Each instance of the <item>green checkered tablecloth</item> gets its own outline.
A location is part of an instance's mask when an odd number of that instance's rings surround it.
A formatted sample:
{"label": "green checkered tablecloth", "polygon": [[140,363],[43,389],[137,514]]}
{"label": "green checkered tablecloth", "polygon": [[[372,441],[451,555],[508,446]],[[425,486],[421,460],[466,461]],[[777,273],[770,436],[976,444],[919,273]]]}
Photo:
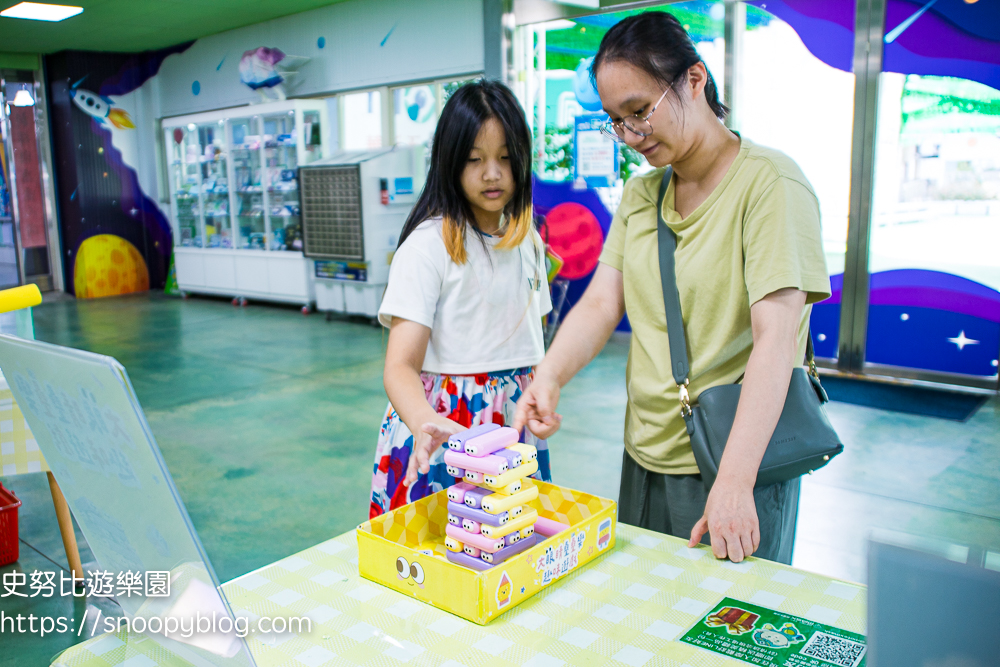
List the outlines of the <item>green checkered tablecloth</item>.
{"label": "green checkered tablecloth", "polygon": [[[755,558],[739,564],[716,560],[705,546],[689,550],[681,539],[619,524],[615,550],[559,581],[487,626],[477,625],[358,577],[356,533],[349,532],[223,585],[232,607],[253,617],[308,616],[314,623],[310,635],[258,635],[247,639],[259,667],[329,667],[345,665],[509,666],[602,665],[697,667],[744,664],[674,641],[724,597],[735,598],[862,634],[866,632],[865,588]],[[144,636],[122,634],[97,636],[64,652],[54,664],[77,667],[189,667],[187,663]]]}

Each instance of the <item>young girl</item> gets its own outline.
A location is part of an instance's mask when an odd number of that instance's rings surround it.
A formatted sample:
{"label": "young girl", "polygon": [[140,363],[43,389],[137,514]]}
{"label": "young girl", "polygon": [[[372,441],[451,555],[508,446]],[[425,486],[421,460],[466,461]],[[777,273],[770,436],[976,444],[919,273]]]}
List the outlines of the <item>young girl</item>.
{"label": "young girl", "polygon": [[[458,482],[446,472],[441,445],[453,434],[482,423],[509,424],[513,419],[516,402],[532,378],[532,367],[544,357],[541,318],[551,310],[541,239],[533,226],[531,180],[531,137],[522,112],[512,92],[501,83],[483,80],[465,85],[453,94],[444,108],[436,130],[426,186],[402,230],[378,319],[390,329],[383,380],[390,402],[380,430],[374,466],[370,512],[372,518]],[[550,480],[547,444],[527,432],[522,440],[538,447],[539,477]]]}

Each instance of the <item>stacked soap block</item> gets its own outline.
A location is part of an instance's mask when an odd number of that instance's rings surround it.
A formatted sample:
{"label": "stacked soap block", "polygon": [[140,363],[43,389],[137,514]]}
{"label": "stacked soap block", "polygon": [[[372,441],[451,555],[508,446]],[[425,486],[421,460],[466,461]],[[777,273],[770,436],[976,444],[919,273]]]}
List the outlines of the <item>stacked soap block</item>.
{"label": "stacked soap block", "polygon": [[538,488],[527,478],[538,470],[536,447],[518,442],[519,434],[515,429],[494,424],[484,424],[452,436],[449,440],[445,460],[449,474],[463,480],[448,489],[448,524],[446,528],[446,543],[449,561],[479,570],[485,570],[533,546],[536,539],[536,527],[544,525],[545,533],[552,534],[568,527],[553,521],[539,520],[536,510],[527,505],[538,497]]}

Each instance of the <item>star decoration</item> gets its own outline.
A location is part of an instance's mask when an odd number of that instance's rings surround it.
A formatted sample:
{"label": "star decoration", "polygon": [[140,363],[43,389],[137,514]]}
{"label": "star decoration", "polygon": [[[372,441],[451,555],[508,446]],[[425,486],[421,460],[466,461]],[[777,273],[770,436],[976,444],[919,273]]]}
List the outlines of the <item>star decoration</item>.
{"label": "star decoration", "polygon": [[946,339],[951,343],[956,344],[960,352],[965,349],[963,348],[968,345],[975,345],[980,343],[980,341],[972,339],[966,337],[963,329],[957,337]]}
{"label": "star decoration", "polygon": [[130,215],[134,217],[135,217],[138,212],[139,212],[137,208],[133,207],[134,208],[130,209]]}

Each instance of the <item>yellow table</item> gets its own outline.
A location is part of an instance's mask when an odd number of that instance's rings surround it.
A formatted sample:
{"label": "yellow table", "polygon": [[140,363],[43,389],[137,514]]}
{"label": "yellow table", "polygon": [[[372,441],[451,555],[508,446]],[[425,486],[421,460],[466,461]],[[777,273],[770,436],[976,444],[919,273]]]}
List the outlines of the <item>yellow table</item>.
{"label": "yellow table", "polygon": [[[489,625],[482,627],[358,577],[356,534],[352,531],[222,585],[235,610],[262,617],[307,616],[314,620],[313,631],[309,635],[255,636],[248,641],[259,667],[331,667],[335,665],[429,665],[447,667],[491,665],[513,666],[606,665],[693,667],[745,664],[674,641],[723,597],[735,598],[863,634],[866,625],[865,588],[755,558],[740,564],[717,561],[707,548],[688,549],[681,539],[619,524],[615,550],[561,580]],[[145,637],[123,634],[99,636],[65,651],[53,665],[80,667],[189,667],[187,663]]]}

